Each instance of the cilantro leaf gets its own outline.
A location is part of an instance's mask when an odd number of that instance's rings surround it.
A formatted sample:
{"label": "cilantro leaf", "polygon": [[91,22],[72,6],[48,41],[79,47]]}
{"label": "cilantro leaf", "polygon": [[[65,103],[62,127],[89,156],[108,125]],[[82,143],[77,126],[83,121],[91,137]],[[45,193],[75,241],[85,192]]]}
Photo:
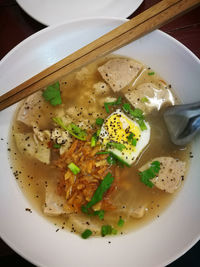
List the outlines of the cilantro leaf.
{"label": "cilantro leaf", "polygon": [[62,120],[62,119],[58,117],[55,117],[51,119],[56,123],[62,128],[67,131],[67,126],[65,126],[65,125]]}
{"label": "cilantro leaf", "polygon": [[103,196],[105,192],[109,189],[111,185],[114,180],[114,178],[111,173],[108,173],[104,178],[101,183],[96,190],[91,200],[86,205],[81,207],[82,212],[85,213],[89,213],[89,209],[94,205],[103,199]]}
{"label": "cilantro leaf", "polygon": [[84,141],[86,140],[87,133],[75,124],[74,123],[70,123],[67,127],[63,122],[62,119],[58,117],[53,117],[55,118],[52,118],[55,123],[56,123],[65,130],[69,132],[72,135],[78,139]]}
{"label": "cilantro leaf", "polygon": [[107,113],[109,113],[110,112],[109,107],[110,106],[120,105],[122,100],[122,98],[121,97],[117,97],[119,98],[115,101],[111,102],[105,102],[104,105],[105,108]]}
{"label": "cilantro leaf", "polygon": [[57,82],[47,87],[44,91],[42,95],[46,101],[49,101],[51,105],[55,106],[61,104],[62,104],[61,96],[60,91],[60,86],[59,82]]}
{"label": "cilantro leaf", "polygon": [[113,165],[116,164],[116,159],[111,155],[110,154],[107,158],[107,161],[109,165]]}
{"label": "cilantro leaf", "polygon": [[122,107],[124,111],[128,113],[134,118],[135,118],[140,127],[140,128],[142,131],[147,129],[147,127],[144,121],[145,117],[144,119],[143,111],[141,109],[137,108],[136,108],[133,110],[130,105],[131,104],[125,103],[124,103]]}
{"label": "cilantro leaf", "polygon": [[152,179],[157,176],[158,172],[159,174],[160,167],[160,163],[159,161],[155,161],[153,162],[152,162],[150,167],[144,171],[139,173],[139,174],[141,178],[141,182],[142,182],[149,187],[151,188],[155,185],[149,180]]}
{"label": "cilantro leaf", "polygon": [[134,138],[134,134],[132,133],[130,133],[130,134],[127,139],[128,139],[129,142],[134,146],[136,146],[137,142],[137,140],[138,139]]}
{"label": "cilantro leaf", "polygon": [[74,123],[70,123],[67,127],[67,131],[72,135],[78,139],[83,141],[87,141],[86,140],[87,133],[75,124]]}

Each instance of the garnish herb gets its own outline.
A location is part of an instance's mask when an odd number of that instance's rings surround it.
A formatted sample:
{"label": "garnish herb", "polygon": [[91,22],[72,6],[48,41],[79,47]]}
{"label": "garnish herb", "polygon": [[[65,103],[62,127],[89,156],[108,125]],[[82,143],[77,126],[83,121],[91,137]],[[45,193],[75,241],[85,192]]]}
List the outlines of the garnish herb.
{"label": "garnish herb", "polygon": [[116,224],[120,227],[122,227],[123,226],[125,221],[120,217],[118,223]]}
{"label": "garnish herb", "polygon": [[101,233],[102,237],[105,237],[107,235],[112,235],[110,234],[116,235],[117,234],[117,230],[110,225],[103,225],[101,228]]}
{"label": "garnish herb", "polygon": [[139,124],[141,130],[143,131],[147,129],[147,127],[144,121],[145,120],[140,119],[138,120],[137,121],[138,125]]}
{"label": "garnish herb", "polygon": [[53,144],[53,148],[59,149],[61,146],[60,144]]}
{"label": "garnish herb", "polygon": [[104,210],[96,210],[98,211],[94,211],[93,215],[97,215],[102,221],[104,218],[104,214],[105,214]]}
{"label": "garnish herb", "polygon": [[137,142],[137,140],[138,139],[134,138],[134,134],[132,133],[130,133],[130,134],[127,139],[128,139],[129,142],[134,146],[136,146]]}
{"label": "garnish herb", "polygon": [[91,141],[91,147],[95,147],[98,139],[97,134],[98,133],[94,133],[92,136]]}
{"label": "garnish herb", "polygon": [[133,110],[130,105],[131,104],[125,103],[124,103],[122,107],[125,112],[130,113],[131,116],[135,118],[142,119],[144,119],[143,111],[141,109],[137,108]]}
{"label": "garnish herb", "polygon": [[56,123],[62,128],[67,131],[67,127],[63,122],[61,118],[57,117],[53,117],[52,120]]}
{"label": "garnish herb", "polygon": [[141,182],[142,182],[149,187],[151,188],[155,185],[149,180],[152,179],[157,176],[158,172],[159,174],[160,167],[160,163],[159,161],[155,161],[153,162],[152,162],[150,167],[144,171],[139,173],[139,174],[141,178]]}
{"label": "garnish herb", "polygon": [[125,112],[129,113],[132,117],[136,118],[136,122],[139,124],[140,128],[142,131],[147,129],[147,127],[144,121],[144,117],[143,112],[142,110],[137,108],[133,110],[130,105],[131,104],[125,103],[122,107]]}
{"label": "garnish herb", "polygon": [[76,175],[77,174],[80,172],[80,168],[77,166],[72,162],[68,165],[68,167],[72,172],[72,173]]}
{"label": "garnish herb", "polygon": [[108,151],[99,151],[101,152],[97,152],[96,155],[107,154],[111,153]]}
{"label": "garnish herb", "polygon": [[96,120],[96,124],[100,126],[102,126],[104,122],[104,119],[100,118],[97,118]]}
{"label": "garnish herb", "polygon": [[155,72],[148,72],[148,76],[149,74],[150,76],[155,74]]}
{"label": "garnish herb", "polygon": [[137,140],[138,139],[134,138],[132,140],[132,145],[135,146],[137,145]]}
{"label": "garnish herb", "polygon": [[80,140],[85,141],[86,139],[87,134],[86,131],[85,131],[80,128],[75,124],[74,123],[70,123],[67,127],[68,132],[75,137]]}
{"label": "garnish herb", "polygon": [[107,161],[109,165],[113,165],[116,164],[116,159],[111,155],[110,154],[107,158]]}
{"label": "garnish herb", "polygon": [[141,100],[142,103],[149,102],[148,98],[146,97],[142,97]]}
{"label": "garnish herb", "polygon": [[52,118],[55,123],[56,123],[62,128],[67,131],[72,135],[78,139],[84,141],[86,140],[87,133],[75,124],[74,123],[70,123],[67,127],[63,122],[62,119],[58,117],[53,117],[55,118]]}
{"label": "garnish herb", "polygon": [[113,142],[109,142],[108,144],[107,142],[107,147],[112,147],[120,151],[121,151],[127,147],[123,144]]}
{"label": "garnish herb", "polygon": [[127,167],[130,167],[130,165],[115,154],[112,152],[110,152],[110,156],[111,154],[115,160],[116,158],[117,163],[120,167],[124,167],[125,164]]}
{"label": "garnish herb", "polygon": [[110,112],[109,107],[110,106],[120,105],[122,100],[121,96],[120,98],[119,96],[118,99],[116,101],[112,102],[105,102],[104,105],[105,108],[107,113],[109,113]]}
{"label": "garnish herb", "polygon": [[59,82],[57,82],[47,87],[44,91],[42,95],[46,101],[49,101],[52,106],[56,106],[57,105],[62,104],[61,96],[60,91],[60,86]]}
{"label": "garnish herb", "polygon": [[82,238],[85,239],[89,238],[92,234],[92,231],[88,229],[86,229],[81,235]]}
{"label": "garnish herb", "polygon": [[115,235],[117,234],[117,229],[113,228],[112,229],[112,234]]}
{"label": "garnish herb", "polygon": [[109,172],[104,178],[99,186],[95,192],[91,200],[86,205],[81,207],[82,212],[87,214],[89,213],[89,209],[94,205],[103,199],[103,196],[105,192],[109,189],[111,185],[114,180],[114,177],[111,176],[113,175]]}
{"label": "garnish herb", "polygon": [[112,233],[112,226],[110,225],[103,225],[101,228],[101,233],[102,237],[106,236],[107,235],[111,235]]}

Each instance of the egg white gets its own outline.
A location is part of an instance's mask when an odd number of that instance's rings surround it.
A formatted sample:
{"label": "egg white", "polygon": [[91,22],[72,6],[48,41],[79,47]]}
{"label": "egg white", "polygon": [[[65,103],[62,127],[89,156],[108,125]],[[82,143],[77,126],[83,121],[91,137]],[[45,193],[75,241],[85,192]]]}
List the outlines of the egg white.
{"label": "egg white", "polygon": [[[150,139],[151,129],[149,123],[145,121],[145,122],[147,129],[142,131],[136,121],[131,119],[127,116],[119,109],[114,112],[107,118],[102,126],[100,134],[100,139],[99,139],[101,143],[103,148],[105,149],[107,143],[112,141],[113,138],[110,137],[106,125],[106,121],[110,119],[111,119],[113,123],[115,121],[111,118],[115,116],[113,115],[121,115],[120,121],[121,121],[123,129],[120,129],[121,133],[128,127],[130,126],[130,125],[135,127],[137,131],[137,135],[138,139],[136,146],[129,145],[129,149],[126,149],[126,148],[121,151],[115,148],[107,148],[106,150],[112,153],[125,163],[130,166],[132,164],[133,164],[140,154],[148,144]],[[118,143],[123,143],[124,142],[119,140]],[[113,135],[113,130],[112,133]],[[138,133],[139,130],[139,135]]]}

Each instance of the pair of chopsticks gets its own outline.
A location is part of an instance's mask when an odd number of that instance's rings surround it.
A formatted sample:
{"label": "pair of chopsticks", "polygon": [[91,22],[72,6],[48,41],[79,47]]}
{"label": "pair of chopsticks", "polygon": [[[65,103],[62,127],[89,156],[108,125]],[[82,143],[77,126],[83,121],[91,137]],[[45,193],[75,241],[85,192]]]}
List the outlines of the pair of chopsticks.
{"label": "pair of chopsticks", "polygon": [[0,111],[19,101],[37,91],[51,84],[55,81],[77,69],[93,61],[100,57],[104,56],[113,51],[133,41],[158,28],[162,26],[177,17],[197,6],[200,4],[200,0],[163,0],[157,4],[125,23],[87,45],[39,73],[1,96],[0,97]]}

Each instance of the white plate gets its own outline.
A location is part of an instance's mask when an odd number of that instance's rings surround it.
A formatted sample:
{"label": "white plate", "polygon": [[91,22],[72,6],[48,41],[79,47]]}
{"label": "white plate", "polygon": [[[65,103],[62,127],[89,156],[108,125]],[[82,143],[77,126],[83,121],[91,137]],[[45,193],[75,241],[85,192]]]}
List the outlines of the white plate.
{"label": "white plate", "polygon": [[38,21],[46,25],[52,25],[64,22],[73,19],[89,17],[102,16],[113,17],[126,18],[134,12],[141,4],[144,0],[102,0],[98,1],[92,0],[34,0],[16,0],[22,8],[26,12],[32,17]]}
{"label": "white plate", "polygon": [[[9,126],[15,106],[0,112],[0,160],[1,164],[0,173],[0,234],[4,241],[21,255],[38,266],[59,267],[72,267],[77,266],[98,267],[102,266],[119,267],[123,266],[152,267],[163,266],[174,260],[188,250],[200,238],[200,196],[199,192],[200,186],[199,174],[200,170],[200,140],[196,137],[192,149],[194,157],[191,163],[191,167],[183,188],[170,206],[160,217],[139,230],[123,236],[99,238],[91,238],[85,241],[76,235],[63,230],[56,232],[56,227],[36,212],[21,192],[13,176],[8,162],[7,141]],[[106,18],[97,18],[70,22],[59,26],[52,26],[33,35],[13,49],[0,63],[0,94],[4,93],[13,87],[86,44],[126,21],[122,19]],[[155,31],[117,51],[118,54],[132,57],[149,65],[176,88],[178,95],[187,103],[200,99],[199,85],[200,81],[200,62],[190,51],[177,41],[160,31]],[[32,208],[34,213],[25,212],[26,207]],[[111,239],[111,244],[107,243]]]}

